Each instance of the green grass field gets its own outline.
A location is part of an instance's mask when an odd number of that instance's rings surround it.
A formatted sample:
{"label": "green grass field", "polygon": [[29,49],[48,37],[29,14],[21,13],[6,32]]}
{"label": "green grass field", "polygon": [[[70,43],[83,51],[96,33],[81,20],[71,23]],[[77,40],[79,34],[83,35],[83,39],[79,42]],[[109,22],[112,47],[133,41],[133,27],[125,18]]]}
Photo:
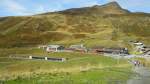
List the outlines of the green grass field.
{"label": "green grass field", "polygon": [[104,69],[93,69],[86,71],[82,71],[78,73],[52,73],[54,74],[48,73],[50,74],[35,75],[29,78],[22,78],[18,77],[18,78],[14,80],[10,80],[5,82],[7,84],[18,84],[16,83],[21,84],[90,84],[88,83],[93,84],[111,84],[109,83],[115,84],[119,82],[119,83],[124,84],[126,83],[126,81],[130,75],[132,73],[128,71],[130,70],[126,68],[122,69],[124,68],[106,68]]}
{"label": "green grass field", "polygon": [[[96,82],[91,84],[99,84],[99,82],[101,82],[105,84],[108,84],[108,82],[114,82],[118,81],[123,82],[125,83],[127,79],[131,76],[132,71],[131,70],[131,66],[132,65],[128,64],[127,60],[121,59],[119,61],[115,59],[95,54],[72,53],[47,53],[43,50],[32,48],[15,48],[11,49],[1,49],[0,52],[0,80],[7,84],[66,84],[67,81],[67,84],[87,84],[87,82]],[[68,60],[64,62],[56,62],[40,60],[33,60],[13,59],[8,57],[11,55],[16,55],[14,54],[18,54],[20,57],[24,55],[33,55],[42,56],[68,58]]]}

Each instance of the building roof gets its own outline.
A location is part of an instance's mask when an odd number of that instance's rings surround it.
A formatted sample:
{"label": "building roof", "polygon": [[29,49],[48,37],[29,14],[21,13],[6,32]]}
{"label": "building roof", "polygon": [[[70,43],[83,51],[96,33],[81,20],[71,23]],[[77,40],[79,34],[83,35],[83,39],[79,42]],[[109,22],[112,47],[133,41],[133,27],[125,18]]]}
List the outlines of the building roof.
{"label": "building roof", "polygon": [[70,48],[85,48],[82,44],[80,45],[71,45]]}
{"label": "building roof", "polygon": [[139,42],[137,43],[133,43],[136,45],[143,45],[143,43]]}
{"label": "building roof", "polygon": [[117,50],[123,50],[128,48],[124,48],[118,47],[119,48],[116,47],[114,48],[104,48],[106,49]]}
{"label": "building roof", "polygon": [[47,47],[47,45],[40,45],[37,47]]}
{"label": "building roof", "polygon": [[60,45],[49,45],[46,47],[53,48],[57,48],[62,46]]}

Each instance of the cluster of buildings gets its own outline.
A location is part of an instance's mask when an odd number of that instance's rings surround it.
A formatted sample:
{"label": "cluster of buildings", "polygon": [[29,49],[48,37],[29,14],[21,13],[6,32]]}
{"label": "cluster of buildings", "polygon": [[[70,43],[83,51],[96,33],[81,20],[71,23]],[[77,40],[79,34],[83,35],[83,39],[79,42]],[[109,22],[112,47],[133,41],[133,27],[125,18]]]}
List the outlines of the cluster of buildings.
{"label": "cluster of buildings", "polygon": [[137,41],[131,41],[134,47],[136,52],[140,52],[141,53],[145,56],[150,56],[150,46],[146,46],[144,43]]}
{"label": "cluster of buildings", "polygon": [[129,54],[128,51],[128,49],[126,48],[108,48],[96,46],[91,48],[87,48],[82,44],[78,45],[70,45],[69,47],[65,47],[61,45],[46,45],[40,46],[38,47],[44,49],[48,52],[74,52],[89,53],[103,54],[107,53],[108,54],[125,54],[123,55],[128,54]]}
{"label": "cluster of buildings", "polygon": [[45,50],[48,52],[76,52],[74,51],[79,52],[87,52],[87,48],[85,47],[81,44],[82,45],[72,45],[68,47],[67,48],[61,45],[45,45],[37,47]]}
{"label": "cluster of buildings", "polygon": [[[107,48],[100,46],[96,46],[89,48],[86,47],[82,44],[78,44],[80,45],[71,45],[68,47],[66,47],[62,45],[42,45],[38,46],[38,48],[46,50],[46,52],[50,53],[51,52],[77,52],[86,53],[105,54],[110,54],[125,55],[129,55],[129,52],[127,48],[115,47],[117,48]],[[144,43],[137,41],[130,41],[133,46],[135,51],[138,52],[142,53],[143,56],[150,56],[150,46],[146,46]]]}

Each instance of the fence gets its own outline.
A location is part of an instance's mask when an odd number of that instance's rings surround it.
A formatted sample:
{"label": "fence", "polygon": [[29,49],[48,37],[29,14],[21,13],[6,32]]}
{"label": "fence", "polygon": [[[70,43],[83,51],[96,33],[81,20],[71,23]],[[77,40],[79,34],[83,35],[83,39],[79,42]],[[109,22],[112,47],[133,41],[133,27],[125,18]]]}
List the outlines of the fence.
{"label": "fence", "polygon": [[63,62],[67,60],[64,58],[55,58],[45,57],[33,56],[29,56],[29,59],[41,60],[52,61],[56,61]]}
{"label": "fence", "polygon": [[41,60],[50,61],[54,61],[63,62],[67,60],[64,58],[57,58],[44,56],[39,56],[25,55],[10,55],[9,58],[16,59],[24,59],[29,60],[27,59],[34,60]]}

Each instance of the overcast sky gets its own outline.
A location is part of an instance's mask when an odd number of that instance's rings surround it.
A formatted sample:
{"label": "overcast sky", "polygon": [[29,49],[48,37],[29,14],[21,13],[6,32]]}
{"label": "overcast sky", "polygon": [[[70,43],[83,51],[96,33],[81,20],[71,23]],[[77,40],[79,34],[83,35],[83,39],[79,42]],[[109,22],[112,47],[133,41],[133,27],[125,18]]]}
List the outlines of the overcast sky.
{"label": "overcast sky", "polygon": [[30,15],[42,13],[47,12],[57,11],[66,9],[73,8],[85,7],[95,5],[100,5],[105,4],[112,1],[116,1],[124,8],[130,10],[128,11],[137,12],[145,12],[150,13],[150,0],[0,0],[0,14],[1,18],[3,16],[17,16]]}

